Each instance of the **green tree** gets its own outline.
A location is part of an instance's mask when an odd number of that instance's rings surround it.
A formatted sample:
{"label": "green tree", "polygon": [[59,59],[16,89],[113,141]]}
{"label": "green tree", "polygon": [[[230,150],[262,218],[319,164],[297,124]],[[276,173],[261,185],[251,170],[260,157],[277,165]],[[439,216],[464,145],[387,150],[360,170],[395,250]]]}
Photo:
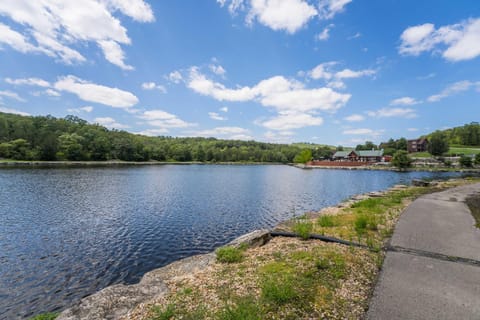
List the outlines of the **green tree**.
{"label": "green tree", "polygon": [[435,156],[440,156],[445,153],[448,152],[449,148],[449,144],[445,133],[437,130],[431,136],[429,140],[428,149],[429,153],[430,153]]}
{"label": "green tree", "polygon": [[463,167],[472,167],[472,158],[468,156],[462,155],[459,160],[460,165]]}
{"label": "green tree", "polygon": [[305,163],[311,160],[312,158],[312,151],[309,149],[304,149],[299,153],[297,154],[293,160],[296,163]]}
{"label": "green tree", "polygon": [[475,155],[474,161],[475,165],[480,165],[480,153],[479,153]]}
{"label": "green tree", "polygon": [[396,142],[396,149],[399,150],[403,150],[407,151],[407,141],[406,139],[402,137],[403,138],[398,139]]}
{"label": "green tree", "polygon": [[84,155],[83,151],[82,142],[84,138],[75,133],[70,134],[66,133],[59,136],[58,141],[59,149],[58,156],[60,159],[64,159],[74,161],[84,160]]}
{"label": "green tree", "polygon": [[394,155],[392,159],[392,163],[395,167],[402,168],[407,168],[411,166],[412,160],[408,155],[407,151],[403,150],[398,150]]}

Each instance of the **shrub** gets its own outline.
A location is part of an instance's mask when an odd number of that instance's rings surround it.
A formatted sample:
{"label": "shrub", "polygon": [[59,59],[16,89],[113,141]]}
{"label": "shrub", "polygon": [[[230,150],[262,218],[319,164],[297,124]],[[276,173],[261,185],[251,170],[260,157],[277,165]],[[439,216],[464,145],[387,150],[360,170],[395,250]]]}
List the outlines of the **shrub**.
{"label": "shrub", "polygon": [[218,248],[216,251],[216,258],[218,262],[227,263],[234,263],[242,261],[243,257],[243,252],[242,248],[238,248],[231,246],[223,246],[225,247]]}
{"label": "shrub", "polygon": [[169,320],[175,316],[175,308],[173,304],[169,304],[164,308],[162,308],[158,306],[153,307],[153,312],[154,314],[151,320]]}
{"label": "shrub", "polygon": [[462,155],[459,160],[460,165],[463,167],[472,167],[472,159],[471,157]]}
{"label": "shrub", "polygon": [[57,318],[59,314],[60,313],[42,313],[44,314],[40,314],[29,319],[32,320],[53,320]]}
{"label": "shrub", "polygon": [[402,168],[407,168],[411,166],[412,160],[408,155],[407,151],[402,150],[398,150],[394,155],[392,159],[392,163],[395,167]]}
{"label": "shrub", "polygon": [[367,229],[370,230],[377,230],[378,228],[378,222],[375,216],[371,215],[359,214],[355,219],[354,224],[354,228],[356,232],[360,235],[364,233]]}
{"label": "shrub", "polygon": [[261,295],[264,300],[268,303],[273,303],[277,305],[281,305],[289,302],[297,298],[298,294],[294,288],[294,278],[290,275],[285,275],[281,276],[269,277],[263,280],[261,291]]}
{"label": "shrub", "polygon": [[292,229],[295,233],[299,235],[302,239],[307,240],[310,236],[313,229],[313,225],[310,221],[306,220],[297,220],[294,225]]}
{"label": "shrub", "polygon": [[334,217],[333,217],[329,215],[321,215],[318,220],[318,224],[322,227],[334,227],[335,225]]}

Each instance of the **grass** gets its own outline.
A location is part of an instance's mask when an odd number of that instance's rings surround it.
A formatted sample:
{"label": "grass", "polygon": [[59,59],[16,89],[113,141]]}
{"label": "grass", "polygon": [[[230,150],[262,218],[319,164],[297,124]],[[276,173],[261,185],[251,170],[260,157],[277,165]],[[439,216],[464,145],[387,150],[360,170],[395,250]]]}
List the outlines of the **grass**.
{"label": "grass", "polygon": [[225,247],[221,247],[216,250],[216,258],[218,262],[225,263],[236,263],[242,261],[244,248],[239,248],[231,246],[223,246]]}
{"label": "grass", "polygon": [[451,146],[449,149],[448,154],[458,154],[458,155],[462,154],[467,155],[476,154],[480,153],[480,146],[476,147],[464,146]]}
{"label": "grass", "polygon": [[319,217],[317,222],[320,227],[334,227],[336,224],[335,217],[334,217],[330,215],[323,215]]}
{"label": "grass", "polygon": [[471,213],[475,220],[477,229],[478,228],[480,228],[480,195],[475,195],[477,196],[472,196],[466,199],[466,202],[471,212]]}
{"label": "grass", "polygon": [[292,231],[299,235],[302,239],[306,240],[309,239],[313,229],[313,223],[308,220],[304,219],[297,219],[294,224],[292,228]]}
{"label": "grass", "polygon": [[53,320],[57,318],[59,314],[60,313],[42,313],[44,314],[40,314],[29,319],[32,320]]}
{"label": "grass", "polygon": [[244,297],[238,297],[234,298],[232,303],[227,303],[222,311],[219,313],[218,318],[220,320],[262,320],[261,309],[254,296],[246,296]]}

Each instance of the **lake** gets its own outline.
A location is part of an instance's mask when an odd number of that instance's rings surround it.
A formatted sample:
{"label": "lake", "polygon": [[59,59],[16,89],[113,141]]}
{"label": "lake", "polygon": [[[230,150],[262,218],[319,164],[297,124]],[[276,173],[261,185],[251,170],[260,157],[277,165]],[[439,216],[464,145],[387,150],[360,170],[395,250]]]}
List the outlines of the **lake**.
{"label": "lake", "polygon": [[386,171],[340,170],[304,170],[282,165],[151,165],[145,166],[117,166],[70,168],[0,168],[0,319],[24,318],[42,312],[60,310],[109,285],[117,283],[135,283],[147,272],[181,258],[210,251],[242,234],[261,228],[271,228],[279,222],[311,210],[317,210],[337,203],[355,194],[384,189],[399,183],[408,183],[414,178],[436,178],[458,175],[453,173],[431,173],[421,172],[401,173]]}

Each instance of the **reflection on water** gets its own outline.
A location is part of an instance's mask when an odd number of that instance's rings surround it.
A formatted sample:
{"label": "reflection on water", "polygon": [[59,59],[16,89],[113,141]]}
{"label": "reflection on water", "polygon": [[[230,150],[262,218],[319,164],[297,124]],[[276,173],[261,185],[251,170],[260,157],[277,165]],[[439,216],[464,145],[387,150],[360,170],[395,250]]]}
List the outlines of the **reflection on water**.
{"label": "reflection on water", "polygon": [[183,257],[210,251],[238,236],[255,229],[272,227],[279,222],[308,210],[315,210],[334,204],[355,194],[384,189],[398,183],[408,183],[411,179],[439,176],[431,173],[400,173],[379,171],[319,170],[301,170],[286,166],[179,166],[157,166],[86,168],[0,169],[0,319],[8,319],[61,309],[106,286],[121,282],[129,283],[137,282],[144,273]]}

